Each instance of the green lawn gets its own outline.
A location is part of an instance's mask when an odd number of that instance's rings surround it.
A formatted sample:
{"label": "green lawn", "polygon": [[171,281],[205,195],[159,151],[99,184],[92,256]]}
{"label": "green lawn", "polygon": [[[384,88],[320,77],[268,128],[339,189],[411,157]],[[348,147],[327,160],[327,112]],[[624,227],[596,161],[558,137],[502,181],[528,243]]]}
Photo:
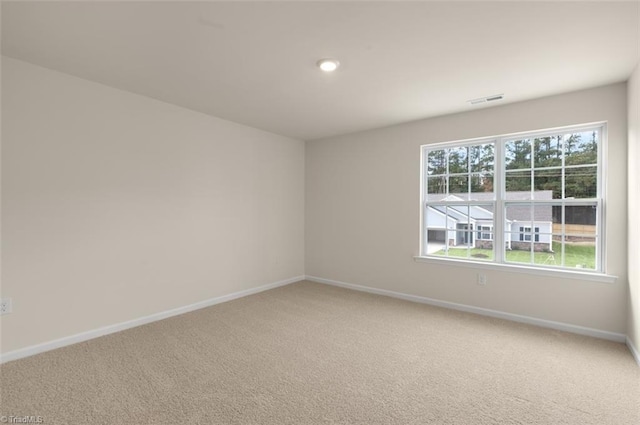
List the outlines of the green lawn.
{"label": "green lawn", "polygon": [[[595,245],[565,243],[565,249],[564,266],[571,268],[595,269]],[[561,243],[552,241],[553,253],[545,252],[533,252],[533,264],[541,265],[562,266]],[[507,250],[505,259],[509,262],[517,263],[532,264],[530,251],[514,250]],[[492,261],[494,256],[493,250],[473,248],[469,251],[470,259]],[[448,257],[458,257],[467,258],[467,249],[463,248],[449,248],[448,253]],[[442,250],[435,253],[435,255],[446,255],[445,251]]]}

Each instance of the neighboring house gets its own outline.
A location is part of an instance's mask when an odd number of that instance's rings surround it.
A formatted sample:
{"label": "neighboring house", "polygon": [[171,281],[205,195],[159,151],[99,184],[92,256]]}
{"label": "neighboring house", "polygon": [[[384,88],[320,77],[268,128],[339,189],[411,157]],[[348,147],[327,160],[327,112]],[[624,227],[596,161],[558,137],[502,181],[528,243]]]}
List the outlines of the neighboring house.
{"label": "neighboring house", "polygon": [[[493,213],[491,205],[477,206],[455,205],[457,206],[427,206],[427,213],[428,243],[448,244],[450,246],[470,246],[478,248],[491,249],[493,245]],[[533,241],[534,251],[552,251],[552,230],[553,222],[552,205],[534,207],[532,218],[532,209],[528,206],[511,206],[506,209],[506,226],[505,243],[507,249],[524,250],[529,250]],[[525,200],[530,197],[531,192],[509,192],[509,200]],[[534,199],[539,200],[552,200],[552,191],[534,191]],[[489,193],[473,193],[474,198],[478,201],[492,200],[493,194]],[[454,195],[450,195],[442,198],[443,201],[463,201],[464,199]]]}

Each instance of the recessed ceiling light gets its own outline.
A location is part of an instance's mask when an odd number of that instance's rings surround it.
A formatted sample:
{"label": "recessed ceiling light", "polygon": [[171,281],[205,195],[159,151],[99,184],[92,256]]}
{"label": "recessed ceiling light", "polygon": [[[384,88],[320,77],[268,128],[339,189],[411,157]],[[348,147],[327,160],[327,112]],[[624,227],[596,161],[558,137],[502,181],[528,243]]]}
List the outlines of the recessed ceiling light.
{"label": "recessed ceiling light", "polygon": [[336,70],[339,66],[339,62],[335,59],[325,58],[325,59],[318,60],[317,65],[322,71],[327,72],[332,72]]}

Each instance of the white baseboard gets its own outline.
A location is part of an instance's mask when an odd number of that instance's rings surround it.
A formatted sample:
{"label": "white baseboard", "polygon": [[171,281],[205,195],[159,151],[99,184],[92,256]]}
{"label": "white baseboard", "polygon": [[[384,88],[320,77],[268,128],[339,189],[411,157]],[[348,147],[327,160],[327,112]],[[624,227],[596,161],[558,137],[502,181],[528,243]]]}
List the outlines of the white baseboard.
{"label": "white baseboard", "polygon": [[462,311],[497,318],[573,333],[623,343],[626,341],[629,345],[629,339],[623,334],[606,331],[585,327],[526,316],[461,304],[397,292],[338,281],[307,275],[305,279],[311,281],[369,293],[387,296],[415,302]]}
{"label": "white baseboard", "polygon": [[0,355],[0,363],[4,363],[99,337],[193,311],[293,283],[306,279],[314,282],[337,286],[358,291],[387,296],[400,299],[498,318],[604,339],[626,344],[640,367],[640,353],[629,338],[623,334],[616,333],[525,316],[429,298],[322,278],[313,276],[299,276],[295,277],[199,302],[178,308],[157,313],[136,319],[111,325],[12,351]]}
{"label": "white baseboard", "polygon": [[11,361],[81,342],[128,329],[200,309],[254,294],[303,280],[305,276],[298,276],[230,294],[195,303],[185,306],[161,312],[128,321],[115,324],[84,332],[47,342],[4,353],[0,357],[0,363]]}
{"label": "white baseboard", "polygon": [[640,366],[640,352],[634,345],[631,339],[627,336],[626,339],[626,344],[631,352],[638,365]]}

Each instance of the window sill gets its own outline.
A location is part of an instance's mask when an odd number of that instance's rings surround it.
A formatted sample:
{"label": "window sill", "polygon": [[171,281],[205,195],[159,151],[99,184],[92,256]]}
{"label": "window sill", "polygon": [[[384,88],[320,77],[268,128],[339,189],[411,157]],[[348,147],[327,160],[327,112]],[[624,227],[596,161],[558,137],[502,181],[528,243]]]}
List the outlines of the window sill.
{"label": "window sill", "polygon": [[606,283],[615,283],[618,277],[596,272],[591,272],[555,269],[535,267],[530,267],[523,265],[517,265],[458,259],[440,258],[429,256],[414,256],[414,261],[419,262],[443,265],[449,264],[453,266],[486,269],[508,272],[519,273],[523,273],[535,275],[548,276]]}

